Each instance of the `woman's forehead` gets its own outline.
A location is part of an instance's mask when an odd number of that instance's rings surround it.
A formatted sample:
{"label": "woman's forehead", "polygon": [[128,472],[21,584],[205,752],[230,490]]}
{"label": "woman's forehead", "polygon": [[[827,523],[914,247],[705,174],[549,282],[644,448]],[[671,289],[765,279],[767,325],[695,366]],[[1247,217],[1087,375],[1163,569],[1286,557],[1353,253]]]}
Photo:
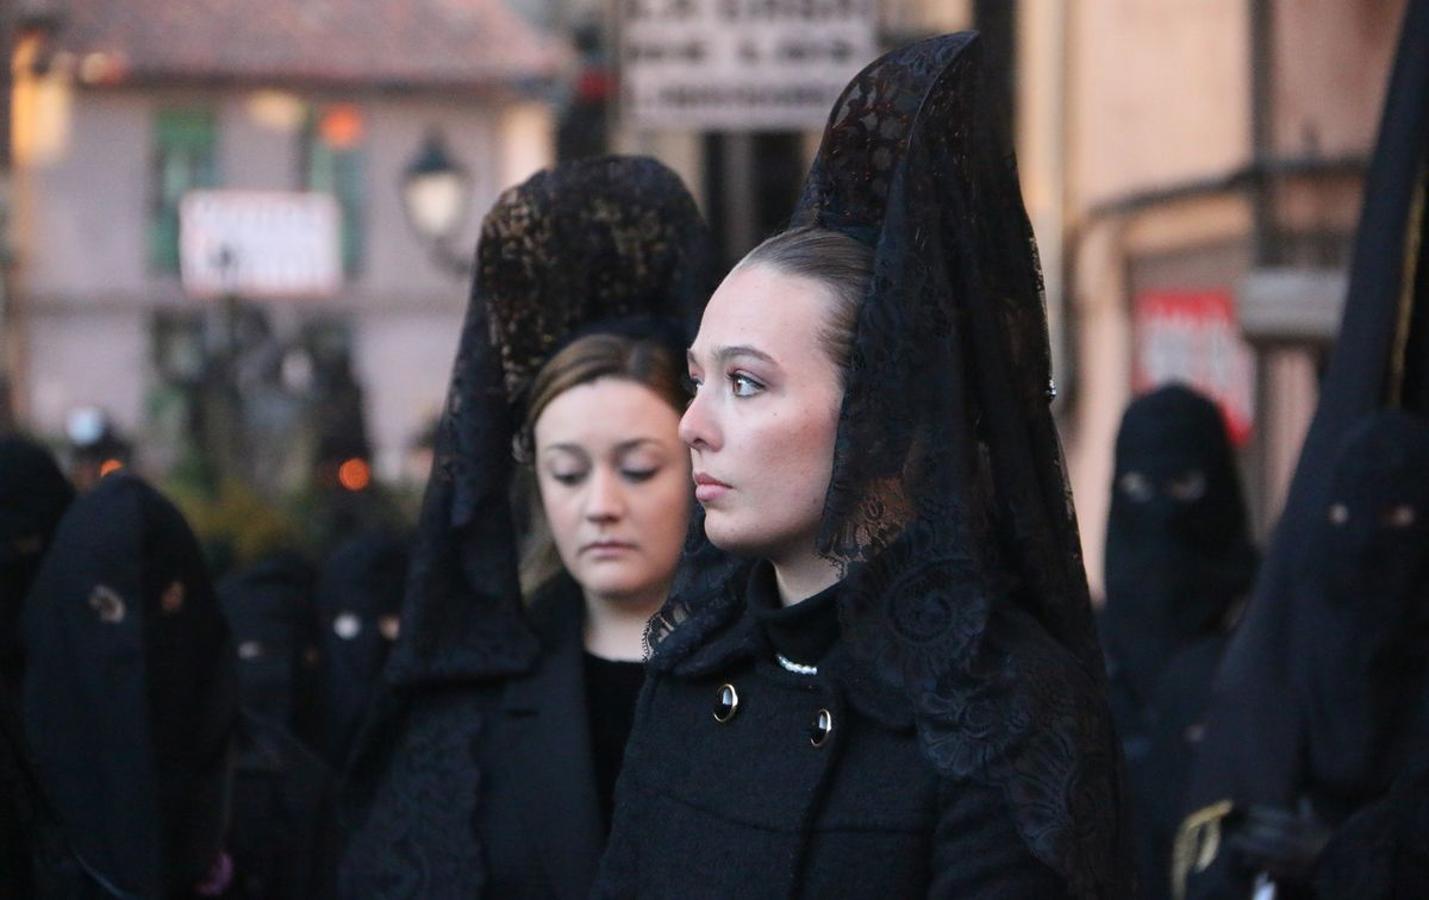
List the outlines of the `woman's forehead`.
{"label": "woman's forehead", "polygon": [[538,450],[547,446],[568,444],[609,447],[646,441],[661,444],[678,442],[677,432],[679,413],[653,389],[627,378],[606,377],[574,386],[553,398],[542,412],[534,428]]}
{"label": "woman's forehead", "polygon": [[815,343],[825,326],[832,302],[827,289],[818,282],[804,277],[787,275],[767,266],[754,265],[735,269],[718,288],[707,306],[691,352],[700,362],[728,348],[750,348],[785,363],[790,355],[799,355]]}

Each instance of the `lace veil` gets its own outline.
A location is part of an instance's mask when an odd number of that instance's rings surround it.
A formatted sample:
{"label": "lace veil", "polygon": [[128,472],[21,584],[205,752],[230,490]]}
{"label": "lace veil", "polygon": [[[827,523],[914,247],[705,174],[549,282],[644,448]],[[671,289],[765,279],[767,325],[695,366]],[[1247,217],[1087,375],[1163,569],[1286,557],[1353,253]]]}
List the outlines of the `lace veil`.
{"label": "lace veil", "polygon": [[510,500],[516,438],[526,391],[545,360],[573,335],[636,319],[672,323],[685,331],[698,316],[711,289],[708,233],[692,198],[677,175],[655,160],[642,157],[605,157],[566,163],[540,173],[502,195],[484,221],[476,253],[477,269],[435,449],[435,458],[420,517],[406,589],[402,635],[384,674],[389,684],[402,685],[506,674],[523,669],[535,653],[534,637],[521,621],[516,522]]}
{"label": "lace veil", "polygon": [[[841,231],[875,247],[874,280],[858,314],[819,548],[847,572],[840,613],[845,639],[875,677],[902,690],[912,703],[923,748],[937,769],[952,777],[982,780],[1002,788],[1022,836],[1037,857],[1062,874],[1080,898],[1124,894],[1118,753],[1105,703],[1103,660],[1094,633],[1075,520],[1051,412],[1050,357],[1039,264],[1002,118],[980,87],[981,43],[974,32],[916,42],[874,61],[849,84],[835,105],[792,223]],[[734,614],[740,566],[707,543],[698,515],[671,601],[651,625],[652,666],[673,669]]]}

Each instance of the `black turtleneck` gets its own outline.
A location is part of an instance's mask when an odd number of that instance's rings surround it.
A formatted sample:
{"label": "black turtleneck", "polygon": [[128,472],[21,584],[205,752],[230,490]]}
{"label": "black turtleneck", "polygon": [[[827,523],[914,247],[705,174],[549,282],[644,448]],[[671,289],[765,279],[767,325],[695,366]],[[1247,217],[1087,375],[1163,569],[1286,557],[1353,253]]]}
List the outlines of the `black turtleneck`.
{"label": "black turtleneck", "polygon": [[806,665],[817,665],[839,637],[837,598],[842,586],[840,581],[819,593],[792,605],[784,606],[779,595],[774,571],[770,562],[762,561],[751,570],[747,591],[748,608],[776,652],[790,661]]}
{"label": "black turtleneck", "polygon": [[606,660],[586,652],[584,658],[586,692],[592,752],[598,797],[607,831],[611,820],[614,788],[623,760],[625,746],[633,723],[636,700],[644,679],[645,669],[643,662]]}

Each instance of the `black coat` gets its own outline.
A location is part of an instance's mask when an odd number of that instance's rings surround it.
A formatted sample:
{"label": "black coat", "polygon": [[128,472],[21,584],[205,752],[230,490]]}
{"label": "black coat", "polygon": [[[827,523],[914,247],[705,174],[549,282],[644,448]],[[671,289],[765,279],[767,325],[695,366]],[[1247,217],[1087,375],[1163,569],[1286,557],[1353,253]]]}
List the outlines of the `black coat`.
{"label": "black coat", "polygon": [[[594,893],[597,897],[864,897],[1055,898],[1067,895],[1061,878],[1030,854],[1014,823],[1007,802],[996,789],[940,777],[920,748],[910,705],[902,693],[858,677],[843,642],[835,642],[811,677],[781,669],[752,613],[746,613],[670,673],[648,672],[618,787],[612,833]],[[716,704],[726,683],[738,692],[737,708],[726,723],[716,720]],[[822,709],[830,715],[832,728],[816,747],[814,726]]]}
{"label": "black coat", "polygon": [[584,680],[581,597],[574,583],[564,580],[534,600],[529,618],[541,648],[523,675],[383,695],[375,722],[360,739],[349,775],[350,838],[340,873],[340,894],[345,897],[584,898],[597,868],[604,835],[591,752]]}

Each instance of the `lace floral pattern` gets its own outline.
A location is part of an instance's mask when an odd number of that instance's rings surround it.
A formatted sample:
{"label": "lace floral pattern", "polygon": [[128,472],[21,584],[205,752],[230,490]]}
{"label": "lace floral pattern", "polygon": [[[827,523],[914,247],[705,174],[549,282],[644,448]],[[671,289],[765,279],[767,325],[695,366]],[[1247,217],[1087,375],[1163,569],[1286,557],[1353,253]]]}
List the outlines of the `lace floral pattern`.
{"label": "lace floral pattern", "polygon": [[621,318],[642,317],[688,325],[698,316],[712,285],[707,231],[692,199],[677,176],[655,160],[638,157],[608,157],[568,163],[541,173],[503,194],[485,220],[476,254],[477,269],[441,424],[407,584],[402,637],[386,670],[389,683],[410,684],[514,671],[524,666],[536,649],[520,620],[516,538],[509,496],[513,470],[513,448],[525,393],[541,365],[560,344],[579,332]]}
{"label": "lace floral pattern", "polygon": [[347,897],[480,897],[486,878],[481,846],[474,832],[480,775],[474,756],[482,718],[477,704],[449,701],[431,704],[408,719],[378,781],[370,786],[373,796],[350,839],[341,871],[340,895]]}
{"label": "lace floral pattern", "polygon": [[[978,89],[981,50],[975,33],[916,42],[871,64],[845,90],[832,113],[793,222],[841,231],[875,246],[874,278],[856,325],[820,541],[821,552],[843,566],[851,588],[843,594],[841,613],[846,638],[866,667],[910,696],[927,755],[944,774],[1000,785],[1027,846],[1082,898],[1123,896],[1129,863],[1120,826],[1119,759],[1104,696],[1103,662],[1093,627],[1076,525],[1049,403],[1050,357],[1039,266],[1009,147]],[[728,618],[731,565],[708,546],[698,517],[672,599],[648,632],[655,668],[673,668]]]}

